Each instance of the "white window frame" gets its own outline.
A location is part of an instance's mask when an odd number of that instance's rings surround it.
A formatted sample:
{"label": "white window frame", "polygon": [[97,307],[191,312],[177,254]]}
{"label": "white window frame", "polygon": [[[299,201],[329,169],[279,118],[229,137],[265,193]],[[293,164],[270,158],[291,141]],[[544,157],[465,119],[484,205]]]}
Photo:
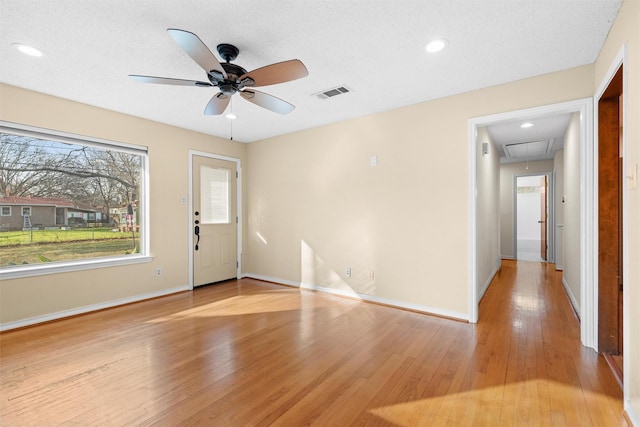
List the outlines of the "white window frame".
{"label": "white window frame", "polygon": [[[8,217],[12,216],[12,206],[0,206],[0,216],[8,216]],[[8,209],[8,214],[6,214],[4,213],[4,209]]]}
{"label": "white window frame", "polygon": [[140,196],[141,206],[140,213],[143,223],[140,229],[140,244],[139,253],[127,255],[64,261],[39,264],[22,265],[4,269],[0,269],[0,280],[45,275],[54,273],[67,272],[91,269],[151,262],[153,258],[149,255],[149,223],[149,164],[148,147],[74,134],[3,121],[0,121],[0,132],[79,145],[92,146],[107,149],[112,149],[142,156],[140,187]]}
{"label": "white window frame", "polygon": [[[32,207],[30,206],[21,206],[21,215],[22,217],[27,216],[32,216]],[[25,209],[28,209],[28,214],[25,214]]]}

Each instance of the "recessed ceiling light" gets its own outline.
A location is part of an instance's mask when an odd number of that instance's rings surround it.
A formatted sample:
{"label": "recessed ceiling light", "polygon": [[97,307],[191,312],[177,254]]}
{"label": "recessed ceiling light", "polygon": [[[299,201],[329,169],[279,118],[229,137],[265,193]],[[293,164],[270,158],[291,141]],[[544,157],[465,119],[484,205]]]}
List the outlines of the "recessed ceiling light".
{"label": "recessed ceiling light", "polygon": [[440,51],[444,49],[447,46],[448,42],[446,39],[437,39],[431,41],[427,44],[425,48],[427,52],[431,53],[435,53]]}
{"label": "recessed ceiling light", "polygon": [[232,120],[233,120],[237,119],[237,115],[236,115],[233,113],[229,113],[225,115],[226,118]]}
{"label": "recessed ceiling light", "polygon": [[34,47],[18,43],[15,43],[11,45],[22,53],[33,57],[41,57],[45,54],[44,53],[38,49],[34,48]]}
{"label": "recessed ceiling light", "polygon": [[528,122],[521,124],[521,128],[529,128],[534,126],[534,124],[529,122]]}

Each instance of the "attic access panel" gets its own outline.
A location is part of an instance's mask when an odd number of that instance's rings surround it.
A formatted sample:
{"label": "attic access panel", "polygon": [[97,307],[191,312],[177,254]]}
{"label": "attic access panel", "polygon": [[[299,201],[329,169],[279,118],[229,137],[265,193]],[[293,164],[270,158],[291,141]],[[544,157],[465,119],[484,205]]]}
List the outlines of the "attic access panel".
{"label": "attic access panel", "polygon": [[511,158],[522,158],[539,156],[547,154],[551,147],[551,140],[543,140],[539,141],[536,141],[517,143],[503,145],[506,157]]}

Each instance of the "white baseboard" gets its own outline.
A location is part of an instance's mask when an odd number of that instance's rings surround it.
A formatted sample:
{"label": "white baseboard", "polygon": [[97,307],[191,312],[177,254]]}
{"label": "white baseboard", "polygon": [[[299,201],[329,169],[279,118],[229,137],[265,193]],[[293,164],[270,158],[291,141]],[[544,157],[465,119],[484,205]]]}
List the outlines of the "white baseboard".
{"label": "white baseboard", "polygon": [[133,296],[104,302],[43,315],[33,317],[16,321],[8,322],[0,324],[0,331],[4,331],[33,325],[41,323],[87,313],[117,306],[145,300],[175,293],[189,290],[189,286],[184,286]]}
{"label": "white baseboard", "polygon": [[398,308],[405,309],[438,316],[450,318],[458,320],[469,321],[469,315],[453,311],[415,304],[403,301],[399,301],[376,296],[358,293],[354,291],[346,291],[338,289],[325,287],[307,283],[302,283],[250,273],[245,273],[243,277],[251,278],[298,287],[301,289],[310,290],[327,293],[339,296],[358,299],[364,301],[376,303]]}
{"label": "white baseboard", "polygon": [[562,279],[562,283],[566,293],[568,296],[572,305],[574,310],[579,318],[581,318],[581,313],[580,306],[578,302],[575,298],[569,286],[564,277]]}
{"label": "white baseboard", "polygon": [[479,303],[482,298],[486,292],[492,281],[495,276],[500,269],[500,265],[497,265],[489,276],[489,277],[483,286],[483,287],[477,296],[477,302]]}
{"label": "white baseboard", "polygon": [[624,404],[624,408],[627,415],[633,426],[640,426],[640,417],[635,409],[632,405],[630,400],[626,397]]}
{"label": "white baseboard", "polygon": [[297,282],[273,277],[256,274],[250,273],[243,273],[242,277],[250,278],[263,281],[276,283],[277,284],[282,284],[294,287],[300,287],[300,282]]}

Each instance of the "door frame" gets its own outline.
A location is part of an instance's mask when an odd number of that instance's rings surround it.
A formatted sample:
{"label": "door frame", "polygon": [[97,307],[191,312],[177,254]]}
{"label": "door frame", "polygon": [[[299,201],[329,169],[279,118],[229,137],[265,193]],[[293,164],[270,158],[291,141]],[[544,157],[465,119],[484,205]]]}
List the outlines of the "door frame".
{"label": "door frame", "polygon": [[552,172],[533,172],[529,173],[521,173],[513,175],[513,235],[514,259],[518,260],[518,247],[517,243],[518,237],[517,230],[517,220],[518,216],[517,201],[517,181],[519,177],[538,176],[547,176],[547,191],[545,195],[546,199],[547,217],[547,227],[546,229],[547,241],[546,260],[543,262],[551,263],[555,261],[553,255],[555,252],[555,241],[552,231],[552,225],[555,229],[555,201],[553,195],[553,183],[551,179]]}
{"label": "door frame", "polygon": [[595,279],[593,265],[597,258],[597,232],[597,220],[593,212],[597,210],[597,197],[594,198],[594,165],[597,157],[594,150],[594,98],[585,98],[577,100],[468,119],[469,185],[468,189],[469,203],[469,230],[468,301],[469,321],[477,324],[478,316],[479,295],[477,285],[477,257],[479,252],[477,234],[477,149],[477,128],[508,120],[555,114],[580,112],[580,180],[584,192],[580,202],[580,214],[581,218],[580,233],[581,242],[580,255],[580,282],[581,338],[583,345],[595,349],[597,345],[597,283]]}
{"label": "door frame", "polygon": [[193,198],[193,158],[196,156],[232,162],[236,163],[236,168],[238,175],[236,189],[236,212],[238,217],[236,238],[237,248],[237,262],[236,277],[240,279],[242,268],[242,226],[243,222],[242,201],[242,173],[241,160],[237,158],[205,152],[193,150],[189,150],[188,155],[188,204],[189,210],[187,214],[187,227],[189,238],[188,256],[189,274],[188,290],[194,290],[194,258],[193,253],[194,243],[194,239],[192,219],[192,213],[194,209]]}
{"label": "door frame", "polygon": [[[622,275],[623,285],[623,342],[630,343],[630,309],[629,286],[625,286],[629,283],[629,240],[628,236],[629,224],[628,178],[627,173],[629,167],[628,144],[628,122],[628,101],[629,97],[628,80],[628,66],[624,66],[627,62],[627,54],[628,46],[624,43],[612,61],[593,98],[594,120],[594,153],[598,152],[598,102],[622,65],[622,75],[623,81],[622,120],[623,125],[622,146],[622,170],[624,178],[622,184],[622,254],[623,270]],[[630,393],[630,382],[627,377],[631,368],[629,357],[623,357],[623,387],[624,405],[626,410]],[[594,168],[595,184],[593,190],[596,201],[595,210],[595,243],[597,255],[597,227],[598,223],[597,208],[598,183],[597,176],[598,168],[596,155],[594,161]],[[595,292],[595,320],[594,325],[595,343],[594,347],[597,351],[598,335],[598,287],[596,281]],[[596,257],[593,267],[597,281],[598,275],[598,261]]]}

